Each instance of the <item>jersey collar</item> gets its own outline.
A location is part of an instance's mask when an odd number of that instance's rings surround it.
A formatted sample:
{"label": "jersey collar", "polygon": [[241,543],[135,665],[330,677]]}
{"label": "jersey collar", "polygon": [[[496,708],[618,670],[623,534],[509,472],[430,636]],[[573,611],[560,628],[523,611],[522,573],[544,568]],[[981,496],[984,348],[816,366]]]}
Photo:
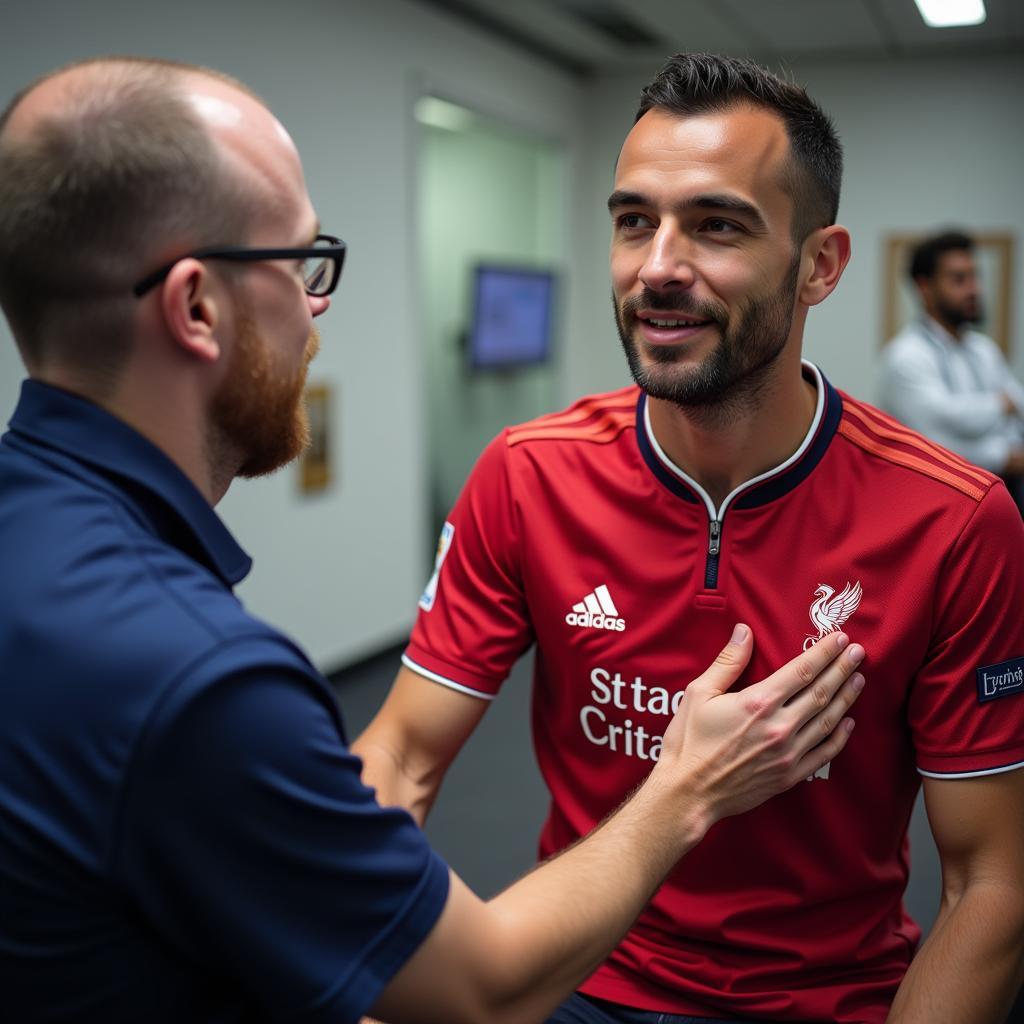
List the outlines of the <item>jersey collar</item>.
{"label": "jersey collar", "polygon": [[87,473],[128,502],[158,536],[208,567],[230,588],[244,579],[253,564],[201,493],[164,452],[118,418],[81,397],[33,379],[23,381],[20,399],[9,425],[16,444],[45,448],[51,459],[59,459],[72,473]]}
{"label": "jersey collar", "polygon": [[817,403],[814,416],[805,437],[794,454],[778,466],[745,482],[733,490],[716,510],[711,498],[698,482],[673,463],[660,447],[651,426],[645,393],[641,392],[637,404],[636,435],[642,456],[653,473],[664,486],[687,502],[705,505],[713,518],[720,519],[727,507],[752,508],[766,504],[786,494],[807,478],[823,457],[838,427],[842,412],[841,397],[815,365],[804,359],[802,367],[804,377],[814,384],[817,392]]}

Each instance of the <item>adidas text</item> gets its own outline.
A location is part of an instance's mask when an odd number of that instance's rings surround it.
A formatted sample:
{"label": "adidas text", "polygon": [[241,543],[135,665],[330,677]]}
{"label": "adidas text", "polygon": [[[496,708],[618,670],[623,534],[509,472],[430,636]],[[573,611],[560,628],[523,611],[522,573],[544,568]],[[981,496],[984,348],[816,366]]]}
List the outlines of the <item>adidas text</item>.
{"label": "adidas text", "polygon": [[624,619],[588,612],[579,612],[571,611],[564,617],[567,624],[583,628],[589,627],[621,632],[625,630],[626,624]]}

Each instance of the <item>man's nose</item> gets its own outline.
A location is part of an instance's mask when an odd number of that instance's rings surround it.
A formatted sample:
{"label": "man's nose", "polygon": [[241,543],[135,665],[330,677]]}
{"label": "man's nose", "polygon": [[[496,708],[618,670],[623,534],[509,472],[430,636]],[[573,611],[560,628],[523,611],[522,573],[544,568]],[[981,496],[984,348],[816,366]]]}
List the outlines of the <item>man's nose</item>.
{"label": "man's nose", "polygon": [[663,222],[652,238],[639,274],[640,282],[653,291],[677,288],[690,288],[696,279],[693,247],[689,239],[673,225]]}

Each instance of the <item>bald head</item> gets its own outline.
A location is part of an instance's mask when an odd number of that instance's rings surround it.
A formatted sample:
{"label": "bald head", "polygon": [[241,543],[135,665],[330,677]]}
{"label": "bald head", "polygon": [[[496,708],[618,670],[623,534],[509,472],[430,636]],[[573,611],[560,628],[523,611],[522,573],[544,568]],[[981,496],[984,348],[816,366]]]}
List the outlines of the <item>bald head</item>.
{"label": "bald head", "polygon": [[0,118],[0,302],[31,373],[55,362],[76,366],[98,378],[115,376],[129,349],[134,308],[133,283],[162,261],[201,246],[245,244],[256,214],[274,203],[281,179],[302,174],[295,148],[280,124],[247,88],[225,76],[193,66],[116,57],[69,66],[43,78],[18,95]]}

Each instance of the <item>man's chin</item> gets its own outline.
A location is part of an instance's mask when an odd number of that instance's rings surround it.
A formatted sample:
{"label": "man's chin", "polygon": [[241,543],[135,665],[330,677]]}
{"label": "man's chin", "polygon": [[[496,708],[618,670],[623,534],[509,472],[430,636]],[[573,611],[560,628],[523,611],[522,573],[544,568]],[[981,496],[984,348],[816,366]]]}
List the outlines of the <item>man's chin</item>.
{"label": "man's chin", "polygon": [[308,415],[304,403],[300,403],[294,412],[290,425],[283,430],[265,435],[259,439],[260,446],[255,450],[250,447],[249,456],[238,471],[237,476],[247,479],[251,479],[271,475],[298,459],[310,444],[311,434]]}

